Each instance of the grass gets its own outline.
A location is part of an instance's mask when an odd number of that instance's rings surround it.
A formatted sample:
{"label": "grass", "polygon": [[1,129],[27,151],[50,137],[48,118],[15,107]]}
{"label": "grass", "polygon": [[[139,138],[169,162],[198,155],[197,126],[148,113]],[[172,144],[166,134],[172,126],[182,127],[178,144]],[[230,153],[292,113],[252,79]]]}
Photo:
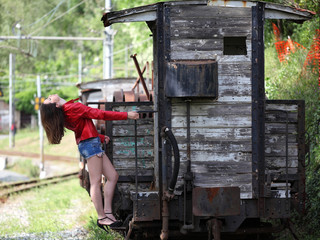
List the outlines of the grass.
{"label": "grass", "polygon": [[85,227],[89,232],[87,240],[122,240],[124,239],[119,233],[112,231],[108,234],[104,231],[99,228],[96,224],[96,219],[97,219],[95,211],[93,214],[93,211],[91,216],[90,214],[90,219],[87,223]]}
{"label": "grass", "polygon": [[[75,158],[74,162],[72,161],[67,162],[59,161],[50,161],[50,163],[45,162],[45,166],[50,165],[51,173],[54,175],[66,173],[78,170],[78,161],[76,160],[79,156],[79,155],[73,132],[67,130],[60,144],[56,145],[49,144],[45,135],[44,138],[44,155],[65,156]],[[30,153],[35,153],[39,155],[40,151],[39,130],[37,129],[26,128],[18,131],[15,137],[15,148],[9,149],[9,143],[8,138],[0,139],[0,150],[7,150],[11,150],[15,152]],[[32,160],[24,157],[20,157],[18,158],[10,158],[13,160],[8,162],[10,164],[7,168],[12,171],[25,175],[31,178],[39,177],[39,168],[40,160],[37,158]]]}
{"label": "grass", "polygon": [[[23,233],[31,233],[40,234],[46,232],[51,232],[56,233],[76,227],[83,226],[89,231],[87,239],[92,240],[106,239],[109,240],[118,240],[123,239],[118,233],[114,232],[107,234],[96,226],[97,214],[88,194],[80,185],[78,179],[72,180],[26,192],[9,198],[5,204],[0,204],[0,240],[2,236]],[[74,135],[71,131],[66,131],[65,135],[59,145],[50,145],[45,137],[44,144],[44,153],[50,155],[77,157],[78,153],[77,146],[75,142]],[[15,137],[15,146],[14,151],[39,153],[39,133],[38,129],[23,129],[18,131]],[[30,177],[39,177],[39,170],[30,159],[20,159],[9,166],[9,170],[21,173]],[[77,162],[70,163],[50,161],[51,164],[57,168],[60,173],[70,168],[70,164],[78,170]],[[8,138],[0,140],[0,149],[8,150]],[[5,211],[6,208],[10,210]]]}
{"label": "grass", "polygon": [[[73,132],[68,130],[67,130],[60,144],[56,145],[49,144],[44,133],[44,153],[50,155],[63,156],[74,157],[78,157],[78,151]],[[26,128],[24,129],[18,130],[15,136],[15,147],[11,150],[19,151],[23,152],[40,153],[39,140],[40,139],[39,134],[39,130],[37,129]],[[0,139],[0,149],[4,150],[8,150],[9,142],[8,138]]]}
{"label": "grass", "polygon": [[95,240],[100,239],[117,240],[123,239],[119,234],[114,232],[107,234],[96,226],[97,215],[90,198],[85,190],[81,188],[77,179],[73,179],[62,183],[41,188],[17,195],[9,199],[9,202],[4,204],[13,204],[14,208],[12,211],[3,212],[4,205],[0,207],[1,218],[0,221],[0,237],[20,233],[38,233],[50,232],[55,233],[73,228],[79,226],[84,226],[89,232],[87,239]]}
{"label": "grass", "polygon": [[[78,180],[73,180],[65,182],[59,184],[46,187],[39,188],[23,194],[14,196],[13,202],[20,199],[23,200],[23,204],[19,206],[21,212],[24,212],[23,217],[24,219],[14,216],[8,219],[10,222],[17,223],[12,225],[10,224],[0,225],[0,234],[10,234],[19,232],[32,233],[37,233],[51,231],[53,232],[65,230],[70,228],[77,223],[78,217],[71,219],[66,215],[70,215],[69,210],[75,208],[79,207],[75,205],[86,206],[90,204],[90,199],[87,193],[79,185]],[[66,223],[62,219],[69,219]]]}
{"label": "grass", "polygon": [[8,166],[7,167],[6,169],[11,171],[19,173],[26,176],[30,178],[35,178],[39,177],[40,171],[39,167],[33,164],[32,160],[30,159],[22,159],[20,160],[15,162]]}

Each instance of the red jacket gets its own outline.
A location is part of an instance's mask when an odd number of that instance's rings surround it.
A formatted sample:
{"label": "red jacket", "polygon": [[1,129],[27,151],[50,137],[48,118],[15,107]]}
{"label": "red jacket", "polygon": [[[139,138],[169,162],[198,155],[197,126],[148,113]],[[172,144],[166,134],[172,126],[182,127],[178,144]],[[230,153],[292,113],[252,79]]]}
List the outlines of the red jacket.
{"label": "red jacket", "polygon": [[79,99],[75,99],[69,101],[62,106],[62,110],[64,111],[65,121],[65,127],[70,130],[74,131],[77,144],[81,141],[90,138],[99,136],[102,143],[104,140],[104,135],[99,135],[94,125],[92,119],[107,120],[127,120],[127,112],[123,112],[105,111],[98,109],[92,108],[84,105],[78,102],[74,102]]}

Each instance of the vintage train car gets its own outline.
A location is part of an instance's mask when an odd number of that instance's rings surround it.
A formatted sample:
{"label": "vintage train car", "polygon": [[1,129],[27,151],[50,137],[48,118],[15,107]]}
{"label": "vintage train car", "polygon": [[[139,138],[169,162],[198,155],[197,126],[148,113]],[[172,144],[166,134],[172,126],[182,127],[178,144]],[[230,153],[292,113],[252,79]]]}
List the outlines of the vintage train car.
{"label": "vintage train car", "polygon": [[[270,3],[245,1],[185,1],[165,2],[108,13],[103,18],[105,26],[124,22],[145,21],[152,34],[153,40],[154,83],[153,96],[146,101],[113,101],[99,102],[83,100],[88,104],[98,104],[107,110],[135,110],[141,112],[141,119],[136,120],[106,122],[105,133],[113,140],[107,147],[107,153],[120,175],[113,209],[125,222],[127,229],[126,239],[176,239],[180,236],[205,236],[209,239],[225,239],[237,235],[236,239],[249,234],[248,239],[260,239],[262,233],[279,231],[284,228],[293,211],[303,212],[305,197],[305,143],[304,100],[267,100],[265,95],[264,78],[264,19],[287,19],[301,22],[311,19],[314,13],[308,11]],[[262,220],[276,219],[285,221],[271,222]]]}

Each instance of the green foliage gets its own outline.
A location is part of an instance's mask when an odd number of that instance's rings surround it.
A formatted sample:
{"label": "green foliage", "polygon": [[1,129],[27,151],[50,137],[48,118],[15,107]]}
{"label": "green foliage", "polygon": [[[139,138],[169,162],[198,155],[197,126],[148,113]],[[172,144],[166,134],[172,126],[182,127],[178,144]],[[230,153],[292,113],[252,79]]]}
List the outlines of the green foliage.
{"label": "green foliage", "polygon": [[18,110],[22,110],[25,112],[30,114],[35,113],[34,106],[35,105],[31,104],[33,100],[34,102],[35,96],[34,98],[36,92],[35,87],[29,87],[31,88],[26,88],[26,90],[17,92],[15,96],[16,100],[17,100],[15,104],[16,104],[16,109]]}
{"label": "green foliage", "polygon": [[310,164],[306,169],[306,194],[307,192],[306,212],[305,216],[296,215],[294,219],[295,225],[299,233],[307,239],[318,239],[320,235],[319,227],[320,217],[320,187],[319,183],[320,177],[319,171],[320,167],[320,148],[318,143],[319,133],[320,105],[320,91],[318,83],[319,74],[317,70],[313,72],[311,67],[304,67],[306,57],[311,45],[310,34],[312,37],[318,25],[316,25],[317,21],[313,21],[307,22],[300,26],[294,25],[292,37],[293,41],[303,44],[307,49],[300,49],[294,53],[287,57],[287,62],[281,64],[278,59],[274,44],[270,42],[266,44],[265,55],[265,69],[266,91],[268,99],[301,99],[305,100],[306,127],[307,131],[306,139],[310,144]]}
{"label": "green foliage", "polygon": [[[79,90],[74,86],[78,81],[78,54],[82,53],[82,81],[101,79],[103,71],[103,46],[102,41],[25,40],[2,40],[0,44],[0,87],[4,91],[4,95],[8,100],[9,64],[9,52],[16,55],[15,75],[17,80],[15,85],[17,102],[17,109],[30,113],[35,113],[31,103],[36,94],[36,77],[40,76],[42,84],[42,95],[46,96],[51,93],[57,93],[66,99],[75,98]],[[32,1],[2,0],[0,4],[1,9],[0,16],[1,21],[0,30],[0,35],[9,36],[48,36],[103,37],[104,28],[100,20],[104,10],[105,0],[87,0],[83,2],[76,0],[56,0],[48,1],[36,0]],[[152,41],[149,29],[145,23],[131,23],[129,24],[116,24],[112,26],[115,34],[114,39],[114,77],[137,76],[133,62],[129,55],[136,53],[141,66],[152,59]],[[136,1],[122,0],[113,0],[112,11],[155,3],[155,0],[140,0]],[[124,48],[128,47],[127,56]],[[128,62],[129,67],[125,68]]]}
{"label": "green foliage", "polygon": [[[137,73],[133,61],[129,56],[137,53],[137,58],[141,68],[145,65],[147,61],[151,63],[153,59],[153,46],[152,39],[151,35],[152,33],[145,22],[137,22],[135,23],[116,24],[112,25],[112,29],[116,31],[116,34],[114,40],[116,43],[114,46],[114,71],[116,77],[137,76]],[[133,1],[127,0],[117,0],[113,1],[114,7],[113,5],[114,10],[119,10],[136,7],[144,5],[151,4],[160,1],[144,0]],[[126,69],[126,61],[128,65]]]}
{"label": "green foliage", "polygon": [[[311,162],[308,168],[306,179],[306,188],[307,196],[305,208],[305,215],[303,216],[296,214],[291,218],[295,224],[295,229],[299,236],[304,239],[309,240],[319,239],[320,237],[319,221],[320,217],[320,188],[319,181],[320,183],[319,163],[319,159],[315,162]],[[318,157],[320,153],[319,147],[314,148],[314,152]]]}
{"label": "green foliage", "polygon": [[266,0],[263,2],[270,2],[279,4],[286,5],[297,8],[307,9],[311,11],[317,12],[318,6],[318,1],[316,0],[280,0]]}

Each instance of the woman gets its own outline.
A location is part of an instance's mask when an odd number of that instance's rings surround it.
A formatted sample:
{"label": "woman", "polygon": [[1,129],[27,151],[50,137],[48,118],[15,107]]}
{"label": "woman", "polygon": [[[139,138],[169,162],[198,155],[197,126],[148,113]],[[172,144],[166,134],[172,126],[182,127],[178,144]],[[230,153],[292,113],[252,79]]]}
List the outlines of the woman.
{"label": "woman", "polygon": [[[41,106],[41,120],[47,135],[48,141],[52,144],[59,144],[64,134],[64,127],[71,130],[75,133],[76,142],[81,155],[87,160],[87,164],[90,176],[90,195],[98,215],[97,225],[104,230],[108,232],[108,226],[113,227],[119,227],[122,223],[116,220],[112,212],[112,201],[118,178],[118,174],[114,168],[110,161],[101,148],[101,143],[104,141],[109,142],[109,137],[98,134],[94,125],[92,119],[109,120],[139,119],[139,114],[135,112],[121,112],[105,111],[89,107],[77,102],[78,99],[66,101],[55,94],[48,97]],[[104,205],[103,205],[100,187],[102,173],[107,180],[104,188]]]}

